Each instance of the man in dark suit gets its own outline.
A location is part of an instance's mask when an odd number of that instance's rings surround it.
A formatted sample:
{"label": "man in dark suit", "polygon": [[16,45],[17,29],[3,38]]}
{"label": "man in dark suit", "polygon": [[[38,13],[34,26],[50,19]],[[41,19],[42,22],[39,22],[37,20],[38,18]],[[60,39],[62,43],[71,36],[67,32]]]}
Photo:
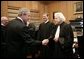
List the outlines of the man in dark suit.
{"label": "man in dark suit", "polygon": [[56,14],[55,12],[55,16],[54,14],[55,18],[54,21],[53,21],[55,25],[55,27],[52,32],[52,35],[53,39],[51,39],[55,42],[53,43],[55,47],[53,51],[53,57],[51,58],[72,58],[73,56],[72,46],[73,42],[73,32],[71,27],[70,24],[65,23],[64,20],[65,22],[65,17],[64,16],[61,12],[57,12]]}
{"label": "man in dark suit", "polygon": [[6,39],[7,47],[7,56],[5,57],[10,58],[26,58],[26,54],[28,54],[29,53],[31,48],[34,46],[40,45],[44,45],[49,41],[47,40],[39,41],[32,39],[31,35],[29,34],[29,30],[27,26],[26,27],[27,22],[30,18],[30,11],[29,10],[25,8],[21,8],[20,10],[19,8],[18,16],[19,17],[17,17],[8,23],[7,28],[7,35]]}
{"label": "man in dark suit", "polygon": [[6,49],[5,51],[6,47],[6,30],[7,32],[6,28],[9,21],[7,17],[3,16],[2,18],[1,16],[1,56],[2,58],[5,57]]}
{"label": "man in dark suit", "polygon": [[[49,41],[50,35],[51,33],[53,28],[53,24],[50,22],[48,18],[49,18],[48,13],[44,13],[43,16],[43,20],[44,22],[40,24],[38,32],[37,39],[41,41],[45,39],[48,39]],[[45,46],[40,46],[40,57],[43,58],[50,58],[50,53],[51,55],[50,51],[51,53],[50,48],[50,44],[49,43]]]}

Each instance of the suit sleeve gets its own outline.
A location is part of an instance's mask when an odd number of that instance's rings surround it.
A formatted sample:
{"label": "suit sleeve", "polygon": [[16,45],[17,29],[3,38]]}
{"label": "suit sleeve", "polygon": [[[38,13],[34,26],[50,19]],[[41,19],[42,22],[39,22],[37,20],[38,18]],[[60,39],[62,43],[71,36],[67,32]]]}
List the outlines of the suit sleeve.
{"label": "suit sleeve", "polygon": [[23,38],[24,42],[30,46],[34,46],[41,45],[41,41],[35,40],[32,38],[28,32],[28,28],[27,27],[23,27],[25,28],[22,28],[21,32],[19,33],[22,38]]}

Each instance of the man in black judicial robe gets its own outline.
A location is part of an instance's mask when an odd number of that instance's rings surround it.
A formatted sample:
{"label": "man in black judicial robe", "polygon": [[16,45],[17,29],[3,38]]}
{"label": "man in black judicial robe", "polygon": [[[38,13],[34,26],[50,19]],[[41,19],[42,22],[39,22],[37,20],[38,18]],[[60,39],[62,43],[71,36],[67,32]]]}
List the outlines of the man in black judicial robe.
{"label": "man in black judicial robe", "polygon": [[[36,28],[34,24],[35,23],[32,23],[28,21],[27,23],[28,33],[29,34],[31,34],[29,35],[33,38],[32,39],[36,40]],[[37,45],[38,46],[34,46],[29,50],[31,51],[29,51],[31,56],[33,57],[31,58],[37,58],[35,56],[37,52],[37,48],[35,48],[39,46]],[[27,49],[28,47],[29,48],[27,44],[26,47],[27,47],[26,49],[26,53],[28,50]],[[28,54],[27,53],[27,55],[28,55]]]}
{"label": "man in black judicial robe", "polygon": [[36,26],[35,27],[34,23],[32,23],[29,21],[27,21],[27,27],[29,31],[29,33],[34,40],[35,36],[35,32]]}
{"label": "man in black judicial robe", "polygon": [[[49,41],[50,35],[51,33],[53,28],[53,24],[49,21],[48,16],[48,15],[49,14],[45,13],[44,12],[43,17],[44,22],[40,24],[38,32],[37,39],[41,41],[45,39],[48,39]],[[50,50],[50,42],[51,44],[50,40],[49,43],[45,46],[40,46],[40,58],[50,58],[50,54],[52,53],[49,53],[53,50]]]}
{"label": "man in black judicial robe", "polygon": [[1,51],[0,49],[1,53],[1,58],[4,58],[5,57],[6,49],[6,30],[7,32],[6,28],[9,21],[8,22],[8,18],[3,16],[2,18],[1,16]]}
{"label": "man in black judicial robe", "polygon": [[25,8],[21,8],[19,11],[18,16],[17,18],[12,20],[8,23],[7,30],[7,35],[6,39],[7,47],[7,57],[5,58],[26,58],[27,54],[32,53],[30,51],[32,47],[37,45],[46,44],[44,43],[48,40],[40,41],[34,40],[29,33],[29,30],[27,26],[26,27],[26,23],[30,18],[30,11],[29,10]]}

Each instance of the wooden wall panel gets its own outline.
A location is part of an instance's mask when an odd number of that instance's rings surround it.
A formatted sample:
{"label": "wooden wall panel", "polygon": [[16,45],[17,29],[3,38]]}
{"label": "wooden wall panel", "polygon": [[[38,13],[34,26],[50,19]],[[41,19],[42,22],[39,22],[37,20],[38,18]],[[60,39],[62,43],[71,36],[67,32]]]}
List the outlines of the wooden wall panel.
{"label": "wooden wall panel", "polygon": [[7,13],[8,9],[7,11],[8,5],[7,1],[1,1],[1,16],[8,16]]}
{"label": "wooden wall panel", "polygon": [[8,1],[8,6],[12,6],[21,7],[25,7],[26,6],[24,2],[26,1]]}
{"label": "wooden wall panel", "polygon": [[52,22],[53,18],[53,12],[59,11],[63,12],[67,20],[67,21],[75,19],[78,15],[84,16],[82,15],[84,14],[74,14],[74,7],[73,7],[75,2],[80,2],[78,1],[52,1],[48,3],[46,2],[48,4],[42,3],[39,1],[1,1],[1,16],[8,16],[8,10],[9,6],[16,7],[17,7],[16,10],[18,8],[25,7],[31,10],[35,10],[39,12],[38,16],[39,14],[39,20],[41,21],[42,20],[42,16],[44,12],[49,12],[49,18]]}
{"label": "wooden wall panel", "polygon": [[64,14],[66,18],[66,22],[69,22],[69,20],[73,20],[78,16],[82,16],[83,18],[83,14],[74,14],[74,3],[76,2],[80,2],[78,1],[55,1],[47,5],[49,7],[47,8],[49,13],[50,13],[50,20],[53,20],[53,12],[57,11],[61,11],[63,14],[64,12]]}

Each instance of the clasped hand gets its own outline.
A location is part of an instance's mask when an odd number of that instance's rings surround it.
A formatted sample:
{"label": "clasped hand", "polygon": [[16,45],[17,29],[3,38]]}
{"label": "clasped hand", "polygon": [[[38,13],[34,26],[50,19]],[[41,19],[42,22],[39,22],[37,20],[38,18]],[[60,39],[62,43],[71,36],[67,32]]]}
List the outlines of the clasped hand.
{"label": "clasped hand", "polygon": [[42,45],[46,45],[50,42],[49,41],[48,39],[44,39],[42,42]]}

